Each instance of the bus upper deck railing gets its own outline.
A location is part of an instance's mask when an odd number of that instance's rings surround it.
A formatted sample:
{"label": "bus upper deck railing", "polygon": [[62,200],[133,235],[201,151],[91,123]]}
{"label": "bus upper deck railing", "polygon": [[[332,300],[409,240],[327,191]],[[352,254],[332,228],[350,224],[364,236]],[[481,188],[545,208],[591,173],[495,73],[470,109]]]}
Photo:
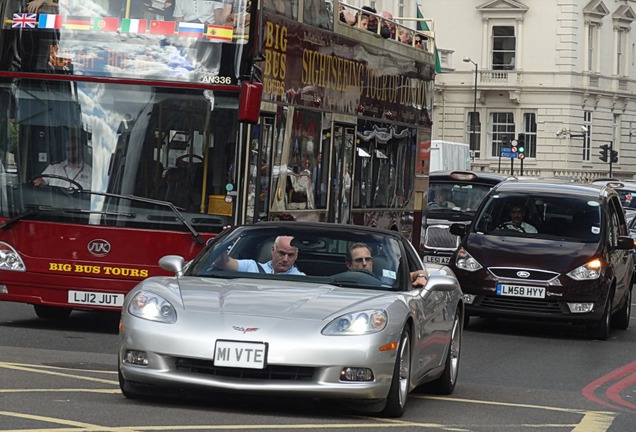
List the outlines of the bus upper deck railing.
{"label": "bus upper deck railing", "polygon": [[[384,17],[379,13],[374,13],[368,10],[345,3],[347,2],[339,1],[340,9],[336,15],[337,25],[344,25],[352,27],[356,27],[361,31],[371,31],[362,27],[361,23],[364,18],[374,17],[377,21],[377,27],[374,31],[376,36],[394,40],[400,43],[406,44],[416,49],[423,50],[431,54],[435,54],[435,38],[433,28],[433,21],[429,19],[417,18],[405,18],[403,17],[390,19]],[[401,23],[407,21],[424,22],[429,30],[415,30]],[[382,35],[382,29],[385,24],[392,29],[388,38]]]}

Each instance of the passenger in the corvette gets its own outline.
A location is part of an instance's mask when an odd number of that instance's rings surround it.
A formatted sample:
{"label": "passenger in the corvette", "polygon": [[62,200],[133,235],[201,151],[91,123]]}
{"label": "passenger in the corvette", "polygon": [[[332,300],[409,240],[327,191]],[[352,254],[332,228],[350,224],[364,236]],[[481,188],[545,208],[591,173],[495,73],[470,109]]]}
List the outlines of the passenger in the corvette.
{"label": "passenger in the corvette", "polygon": [[[365,243],[355,243],[350,248],[347,254],[346,261],[347,268],[351,270],[365,270],[373,274],[373,258],[371,248]],[[425,286],[428,279],[428,272],[424,269],[410,272],[411,282],[414,287]],[[381,282],[392,285],[396,278],[396,275],[394,271],[387,269],[382,269],[383,274],[380,278]]]}
{"label": "passenger in the corvette", "polygon": [[289,236],[278,236],[275,240],[271,248],[271,260],[264,263],[260,263],[256,260],[246,259],[237,260],[224,253],[215,261],[215,266],[222,269],[244,272],[277,274],[306,275],[295,266],[298,255],[298,248],[291,245],[293,237]]}

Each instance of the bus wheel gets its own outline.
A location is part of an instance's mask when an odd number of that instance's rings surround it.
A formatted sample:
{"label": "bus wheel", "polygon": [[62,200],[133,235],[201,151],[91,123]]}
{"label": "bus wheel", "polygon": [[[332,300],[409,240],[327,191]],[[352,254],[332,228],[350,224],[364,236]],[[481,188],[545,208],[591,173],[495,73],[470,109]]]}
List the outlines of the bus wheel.
{"label": "bus wheel", "polygon": [[36,314],[39,318],[53,320],[64,320],[68,318],[72,310],[71,308],[59,307],[48,306],[40,305],[34,305],[34,309]]}

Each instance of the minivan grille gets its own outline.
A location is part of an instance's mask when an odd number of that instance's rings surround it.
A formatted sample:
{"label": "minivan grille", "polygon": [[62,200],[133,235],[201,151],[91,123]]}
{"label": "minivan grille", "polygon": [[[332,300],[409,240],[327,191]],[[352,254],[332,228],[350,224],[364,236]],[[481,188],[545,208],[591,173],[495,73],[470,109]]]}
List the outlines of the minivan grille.
{"label": "minivan grille", "polygon": [[[489,271],[498,278],[516,279],[524,281],[549,281],[557,278],[561,275],[558,273],[533,269],[515,268],[489,267]],[[526,277],[521,277],[517,274],[520,272],[526,272],[530,275]]]}
{"label": "minivan grille", "polygon": [[246,379],[255,379],[275,381],[309,381],[313,378],[314,372],[314,368],[309,367],[287,366],[280,366],[270,365],[263,369],[253,369],[222,367],[216,367],[211,360],[202,360],[187,358],[178,358],[176,362],[176,369],[179,371],[233,378]]}
{"label": "minivan grille", "polygon": [[503,310],[511,312],[522,312],[537,313],[561,315],[563,312],[558,302],[556,301],[548,301],[541,299],[511,298],[495,297],[483,297],[475,304],[482,308],[487,309],[492,309]]}
{"label": "minivan grille", "polygon": [[425,240],[425,246],[429,248],[454,250],[458,247],[460,238],[458,236],[451,234],[447,225],[440,225],[436,226],[429,226],[426,231]]}

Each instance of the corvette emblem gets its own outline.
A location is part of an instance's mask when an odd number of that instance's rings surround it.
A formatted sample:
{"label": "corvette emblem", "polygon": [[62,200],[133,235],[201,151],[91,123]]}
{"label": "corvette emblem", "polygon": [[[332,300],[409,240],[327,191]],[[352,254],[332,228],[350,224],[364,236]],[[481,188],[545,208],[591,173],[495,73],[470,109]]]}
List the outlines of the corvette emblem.
{"label": "corvette emblem", "polygon": [[246,328],[242,327],[234,326],[233,327],[234,330],[242,332],[244,334],[251,332],[257,331],[260,329],[258,328],[250,327]]}
{"label": "corvette emblem", "polygon": [[530,273],[526,271],[519,271],[515,274],[519,277],[522,278],[528,278],[530,275]]}

